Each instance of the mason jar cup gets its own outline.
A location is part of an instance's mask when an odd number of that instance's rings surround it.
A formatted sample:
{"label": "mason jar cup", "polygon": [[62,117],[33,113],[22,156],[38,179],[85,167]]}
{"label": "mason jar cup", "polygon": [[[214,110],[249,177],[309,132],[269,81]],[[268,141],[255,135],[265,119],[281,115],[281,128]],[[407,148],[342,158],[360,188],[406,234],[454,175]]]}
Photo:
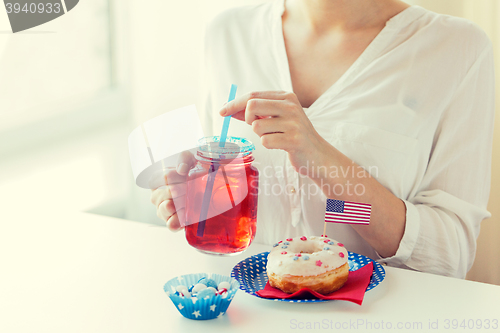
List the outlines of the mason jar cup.
{"label": "mason jar cup", "polygon": [[238,254],[246,250],[254,238],[256,232],[259,172],[252,164],[254,159],[252,154],[255,148],[249,140],[237,137],[227,137],[225,144],[221,145],[219,136],[200,138],[196,154],[197,164],[190,171],[187,179],[185,236],[189,244],[203,253],[226,256]]}

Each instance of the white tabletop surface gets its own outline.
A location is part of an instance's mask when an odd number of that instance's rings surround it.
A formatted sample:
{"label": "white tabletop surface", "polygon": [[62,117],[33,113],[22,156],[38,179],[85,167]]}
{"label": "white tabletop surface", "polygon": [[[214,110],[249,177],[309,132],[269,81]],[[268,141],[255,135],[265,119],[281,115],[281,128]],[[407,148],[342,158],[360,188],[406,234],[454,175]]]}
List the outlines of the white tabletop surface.
{"label": "white tabletop surface", "polygon": [[214,257],[199,253],[186,243],[183,232],[171,233],[166,228],[84,213],[60,212],[32,212],[27,208],[9,215],[4,209],[0,216],[0,332],[65,332],[200,332],[283,332],[310,331],[308,327],[316,327],[316,331],[364,332],[373,331],[384,331],[390,326],[394,331],[411,332],[442,331],[500,331],[500,286],[491,285],[386,267],[386,278],[379,286],[366,293],[362,306],[343,301],[301,304],[263,300],[238,291],[226,314],[220,318],[206,321],[189,320],[182,317],[162,290],[164,283],[175,276],[190,273],[211,272],[229,275],[233,266],[247,256],[269,250],[269,246],[254,244],[242,255],[231,257]]}

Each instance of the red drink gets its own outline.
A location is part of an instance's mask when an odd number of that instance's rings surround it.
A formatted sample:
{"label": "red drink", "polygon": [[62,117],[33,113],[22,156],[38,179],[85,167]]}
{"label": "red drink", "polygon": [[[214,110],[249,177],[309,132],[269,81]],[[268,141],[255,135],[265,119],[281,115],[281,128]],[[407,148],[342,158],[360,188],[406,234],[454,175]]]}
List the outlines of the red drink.
{"label": "red drink", "polygon": [[[254,146],[250,144],[252,149],[239,154],[234,160],[208,158],[206,153],[198,151],[198,164],[189,172],[186,199],[186,220],[185,233],[188,243],[200,251],[211,254],[228,255],[241,253],[248,248],[255,236],[256,226],[258,191],[258,170],[252,166],[253,157],[251,153]],[[213,182],[213,188],[208,193],[210,199],[207,207],[203,210],[203,203],[207,190],[207,182]],[[228,138],[228,140],[235,140],[239,138]],[[211,169],[212,174],[208,176]]]}

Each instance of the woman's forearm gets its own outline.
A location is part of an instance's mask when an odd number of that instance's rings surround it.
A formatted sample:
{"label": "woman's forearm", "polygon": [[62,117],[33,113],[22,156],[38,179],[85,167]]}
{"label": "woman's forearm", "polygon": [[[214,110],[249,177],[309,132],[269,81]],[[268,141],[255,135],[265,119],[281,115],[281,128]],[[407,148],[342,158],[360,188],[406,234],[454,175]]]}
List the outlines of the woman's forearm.
{"label": "woman's forearm", "polygon": [[372,211],[369,225],[351,225],[382,257],[390,257],[396,253],[405,230],[406,214],[406,208],[404,202],[398,198],[382,185],[365,170],[324,140],[323,140],[312,158],[315,163],[308,172],[308,176],[321,188],[326,196],[331,199],[372,204]]}
{"label": "woman's forearm", "polygon": [[[383,257],[388,257],[395,254],[403,235],[405,226],[405,204],[395,196],[365,171],[354,163],[319,135],[305,113],[295,93],[280,91],[262,91],[248,93],[226,104],[220,111],[221,116],[229,116],[245,122],[252,126],[254,132],[261,137],[261,142],[264,147],[270,149],[281,149],[287,151],[290,162],[299,173],[312,178],[328,198],[349,201],[368,203],[372,205],[371,221],[368,226],[354,226],[355,230]],[[341,194],[337,194],[339,186],[344,189]]]}

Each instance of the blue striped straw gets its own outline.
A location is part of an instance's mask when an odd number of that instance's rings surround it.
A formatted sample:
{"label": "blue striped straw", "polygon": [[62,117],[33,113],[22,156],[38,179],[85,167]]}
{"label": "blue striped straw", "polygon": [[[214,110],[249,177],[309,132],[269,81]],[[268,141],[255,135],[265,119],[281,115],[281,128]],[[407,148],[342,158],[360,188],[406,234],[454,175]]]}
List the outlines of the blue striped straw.
{"label": "blue striped straw", "polygon": [[[197,231],[197,236],[201,238],[204,234],[205,224],[208,213],[209,204],[211,199],[214,182],[216,174],[219,168],[219,164],[212,162],[210,168],[205,191],[203,198],[199,221]],[[230,122],[231,116],[226,116],[224,120],[219,143],[219,147],[225,147],[226,140],[227,138],[227,134]],[[237,87],[237,85],[233,84],[231,86],[228,102],[230,102],[235,99]],[[231,193],[229,193],[231,198],[232,199]]]}

